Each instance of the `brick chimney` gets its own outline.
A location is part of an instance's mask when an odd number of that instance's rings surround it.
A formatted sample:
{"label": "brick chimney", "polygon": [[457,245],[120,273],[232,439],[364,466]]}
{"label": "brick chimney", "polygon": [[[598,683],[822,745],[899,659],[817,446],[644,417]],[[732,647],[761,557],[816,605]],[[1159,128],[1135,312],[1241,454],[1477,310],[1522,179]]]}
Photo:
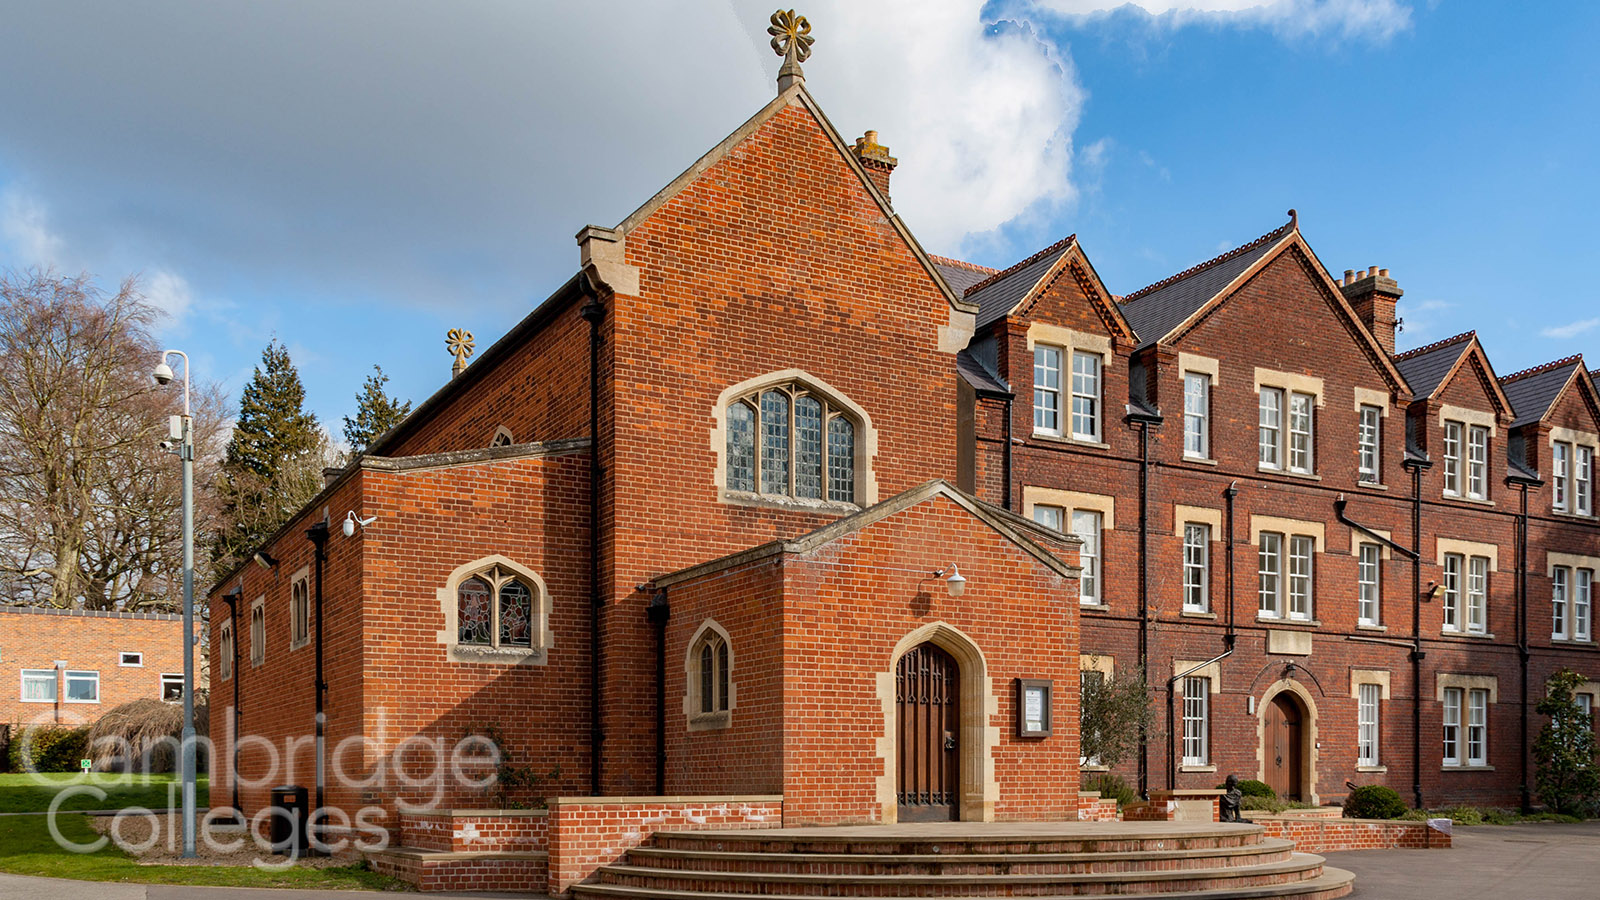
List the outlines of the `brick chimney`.
{"label": "brick chimney", "polygon": [[1358,317],[1390,356],[1394,356],[1398,320],[1396,316],[1397,303],[1403,292],[1389,275],[1389,270],[1372,266],[1366,270],[1346,270],[1344,277],[1337,282]]}
{"label": "brick chimney", "polygon": [[889,155],[888,148],[878,143],[878,131],[868,130],[856,141],[852,151],[878,189],[886,199],[890,197],[889,190],[890,175],[897,164],[897,159]]}

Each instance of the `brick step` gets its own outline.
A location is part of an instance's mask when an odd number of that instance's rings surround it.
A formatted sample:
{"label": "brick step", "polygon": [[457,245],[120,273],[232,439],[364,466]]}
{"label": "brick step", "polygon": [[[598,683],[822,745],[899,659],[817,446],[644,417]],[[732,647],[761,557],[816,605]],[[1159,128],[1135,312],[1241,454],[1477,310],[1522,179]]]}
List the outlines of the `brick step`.
{"label": "brick step", "polygon": [[[1336,900],[1350,894],[1355,876],[1346,870],[1324,866],[1316,877],[1284,884],[1209,886],[1193,890],[1140,893],[1105,893],[1121,900]],[[798,894],[758,894],[664,889],[611,884],[592,883],[572,886],[574,898],[620,898],[624,900],[755,900],[812,900],[811,896]],[[1086,894],[1040,894],[1041,900],[1064,900],[1069,897],[1080,898]],[[923,892],[919,893],[886,893],[878,896],[941,896],[941,894]]]}
{"label": "brick step", "polygon": [[1163,868],[1183,869],[1238,866],[1287,861],[1294,846],[1290,840],[1264,839],[1257,843],[1230,847],[1086,853],[882,854],[854,853],[771,853],[637,847],[627,853],[630,864],[663,869],[684,869],[721,872],[803,873],[852,875],[945,874],[1075,874]]}
{"label": "brick step", "polygon": [[906,855],[1074,853],[1128,852],[1230,848],[1258,844],[1264,839],[1264,827],[1257,825],[1209,823],[1190,827],[1121,830],[1100,826],[1079,834],[1035,834],[1022,830],[1012,833],[990,828],[979,834],[886,834],[878,836],[840,829],[784,829],[779,832],[747,831],[657,832],[653,844],[661,849],[729,851],[760,853]]}
{"label": "brick step", "polygon": [[1155,869],[1098,873],[870,875],[800,873],[726,872],[652,868],[628,865],[602,866],[596,873],[601,883],[677,892],[712,892],[815,897],[952,896],[974,897],[1055,896],[1177,892],[1231,886],[1281,885],[1315,879],[1322,873],[1322,857],[1297,852],[1285,861],[1245,866],[1195,869]]}
{"label": "brick step", "polygon": [[367,861],[375,871],[400,879],[421,891],[543,891],[547,883],[548,853],[541,851],[444,851],[402,847],[391,847],[367,854]]}

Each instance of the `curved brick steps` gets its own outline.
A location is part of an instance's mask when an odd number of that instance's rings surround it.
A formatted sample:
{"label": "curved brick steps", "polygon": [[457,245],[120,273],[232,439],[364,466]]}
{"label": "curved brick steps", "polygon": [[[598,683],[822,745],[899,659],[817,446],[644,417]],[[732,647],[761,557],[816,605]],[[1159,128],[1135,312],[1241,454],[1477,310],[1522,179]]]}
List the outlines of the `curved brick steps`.
{"label": "curved brick steps", "polygon": [[1084,874],[1123,871],[1132,867],[1186,869],[1244,866],[1288,861],[1293,850],[1293,842],[1281,839],[1262,839],[1258,843],[1205,848],[1065,853],[933,853],[911,854],[849,853],[780,853],[639,847],[628,853],[631,864],[653,868],[725,872],[873,875]]}
{"label": "curved brick steps", "polygon": [[659,832],[651,846],[635,848],[618,864],[600,867],[588,883],[572,886],[574,898],[665,898],[669,900],[791,900],[824,897],[1115,897],[1119,900],[1333,900],[1351,892],[1352,874],[1324,866],[1322,857],[1294,851],[1291,841],[1265,838],[1262,826],[1207,823],[1147,823],[1136,826],[998,825],[951,826],[891,826],[884,828],[792,828],[735,832]]}

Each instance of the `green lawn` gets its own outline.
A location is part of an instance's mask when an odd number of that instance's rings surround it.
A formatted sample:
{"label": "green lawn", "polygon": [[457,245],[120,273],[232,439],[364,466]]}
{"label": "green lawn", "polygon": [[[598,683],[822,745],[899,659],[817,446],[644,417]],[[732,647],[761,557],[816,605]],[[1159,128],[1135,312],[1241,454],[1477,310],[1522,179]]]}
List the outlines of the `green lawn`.
{"label": "green lawn", "polygon": [[[319,869],[296,867],[281,871],[270,871],[248,866],[203,866],[141,865],[110,843],[93,853],[73,853],[57,845],[48,831],[47,816],[15,816],[0,818],[0,872],[21,875],[66,878],[93,881],[272,888],[372,890],[405,889],[399,882],[358,865]],[[88,844],[100,838],[83,815],[71,814],[56,817],[61,834],[73,843]]]}
{"label": "green lawn", "polygon": [[[165,809],[181,805],[181,795],[168,791],[176,782],[175,776],[168,774],[140,775],[120,775],[108,773],[25,774],[0,774],[0,812],[43,812],[48,810],[53,799],[60,790],[77,785],[91,785],[106,791],[105,799],[96,799],[93,795],[79,794],[68,798],[63,804],[63,810],[121,809],[132,806],[141,806],[153,809]],[[202,775],[197,778],[196,805],[203,808],[209,805],[208,778]]]}

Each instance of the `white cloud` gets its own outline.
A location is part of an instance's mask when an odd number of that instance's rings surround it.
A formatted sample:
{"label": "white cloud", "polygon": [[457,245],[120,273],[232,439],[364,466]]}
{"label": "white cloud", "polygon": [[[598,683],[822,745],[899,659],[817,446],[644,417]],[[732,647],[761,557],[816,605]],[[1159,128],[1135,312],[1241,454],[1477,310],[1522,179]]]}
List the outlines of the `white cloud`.
{"label": "white cloud", "polygon": [[1356,38],[1385,41],[1411,26],[1411,5],[1400,0],[1215,0],[1132,0],[1116,3],[1093,0],[1033,0],[1042,8],[1071,17],[1096,18],[1118,10],[1143,12],[1155,23],[1175,28],[1198,24],[1266,28],[1286,38],[1317,37]]}
{"label": "white cloud", "polygon": [[175,323],[181,322],[188,311],[194,299],[192,290],[187,280],[181,275],[166,269],[157,269],[151,274],[146,275],[141,286],[146,299],[153,305],[160,309]]}
{"label": "white cloud", "polygon": [[1543,328],[1540,333],[1543,337],[1557,339],[1569,339],[1588,332],[1600,326],[1600,318],[1591,318],[1572,322],[1564,325]]}
{"label": "white cloud", "polygon": [[6,190],[0,201],[0,234],[7,241],[12,258],[22,266],[51,267],[61,262],[63,241],[48,225],[44,208],[42,204],[13,187]]}

